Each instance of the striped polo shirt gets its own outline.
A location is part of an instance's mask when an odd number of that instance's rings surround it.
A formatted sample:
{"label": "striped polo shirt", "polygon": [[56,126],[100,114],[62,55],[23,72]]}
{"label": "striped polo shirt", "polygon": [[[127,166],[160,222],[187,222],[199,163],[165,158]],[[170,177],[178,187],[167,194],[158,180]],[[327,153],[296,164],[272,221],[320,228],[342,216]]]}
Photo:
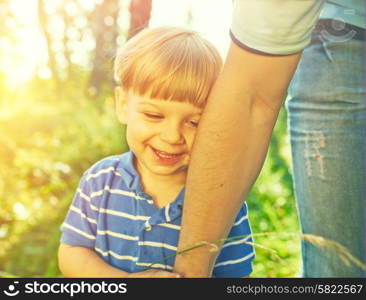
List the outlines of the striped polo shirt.
{"label": "striped polo shirt", "polygon": [[[155,206],[151,197],[143,192],[139,176],[133,164],[133,156],[132,151],[123,154],[105,158],[95,164],[84,173],[65,220],[61,227],[62,232],[61,243],[93,249],[103,259],[109,264],[124,271],[131,273],[138,272],[151,268],[172,271],[174,265],[180,230],[184,192],[183,188],[175,201],[159,209]],[[249,243],[253,242],[249,223],[246,203],[241,208],[239,213],[228,236],[229,240],[225,242],[216,260],[213,272],[213,277],[240,277],[250,274],[252,270],[251,262],[254,257],[254,249]]]}

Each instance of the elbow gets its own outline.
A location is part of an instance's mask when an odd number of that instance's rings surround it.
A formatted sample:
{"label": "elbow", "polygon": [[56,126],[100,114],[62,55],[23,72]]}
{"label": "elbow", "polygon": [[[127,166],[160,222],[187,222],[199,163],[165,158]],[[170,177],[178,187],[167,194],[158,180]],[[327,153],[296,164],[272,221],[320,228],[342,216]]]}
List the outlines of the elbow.
{"label": "elbow", "polygon": [[58,249],[58,257],[57,255],[58,261],[58,267],[61,273],[66,277],[65,260],[64,261],[65,256],[64,254],[65,250],[64,249],[64,245],[62,244],[61,243]]}
{"label": "elbow", "polygon": [[272,103],[262,97],[258,96],[253,96],[250,107],[250,112],[251,118],[255,124],[256,128],[265,127],[273,127],[278,117],[279,112],[281,108],[281,102],[276,103]]}
{"label": "elbow", "polygon": [[70,269],[69,258],[73,256],[71,254],[70,256],[70,251],[73,247],[69,245],[61,243],[58,249],[58,266],[60,271],[64,277],[73,277],[72,274],[72,270]]}

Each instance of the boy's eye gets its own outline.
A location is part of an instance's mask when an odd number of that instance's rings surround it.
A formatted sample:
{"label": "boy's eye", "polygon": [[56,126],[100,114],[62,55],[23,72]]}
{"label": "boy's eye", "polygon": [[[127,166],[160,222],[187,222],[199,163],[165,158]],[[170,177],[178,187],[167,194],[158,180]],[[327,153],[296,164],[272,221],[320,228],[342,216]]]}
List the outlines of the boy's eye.
{"label": "boy's eye", "polygon": [[144,114],[147,118],[154,119],[159,119],[163,118],[163,116],[158,114],[150,113],[144,113]]}
{"label": "boy's eye", "polygon": [[187,123],[190,123],[188,124],[194,127],[198,127],[199,123],[200,122],[195,120],[191,120]]}

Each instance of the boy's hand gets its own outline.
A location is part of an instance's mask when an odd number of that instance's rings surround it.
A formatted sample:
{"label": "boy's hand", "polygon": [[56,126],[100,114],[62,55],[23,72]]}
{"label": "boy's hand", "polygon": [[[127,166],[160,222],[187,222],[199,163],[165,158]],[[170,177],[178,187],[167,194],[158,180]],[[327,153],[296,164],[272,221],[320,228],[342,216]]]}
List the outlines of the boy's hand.
{"label": "boy's hand", "polygon": [[142,272],[134,273],[130,273],[128,277],[131,278],[181,278],[182,276],[177,273],[153,269],[149,270],[147,270]]}

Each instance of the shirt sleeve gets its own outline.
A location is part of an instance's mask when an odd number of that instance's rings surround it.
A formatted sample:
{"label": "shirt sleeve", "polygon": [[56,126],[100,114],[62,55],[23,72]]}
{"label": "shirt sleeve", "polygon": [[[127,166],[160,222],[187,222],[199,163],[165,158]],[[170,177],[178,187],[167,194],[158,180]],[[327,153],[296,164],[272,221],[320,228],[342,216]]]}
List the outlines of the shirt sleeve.
{"label": "shirt sleeve", "polygon": [[231,28],[231,36],[234,42],[241,47],[248,48],[264,53],[276,55],[286,55],[296,53],[301,51],[310,43],[311,35],[325,0],[233,0],[233,14]]}
{"label": "shirt sleeve", "polygon": [[64,222],[61,227],[62,233],[61,238],[61,242],[67,244],[74,246],[78,246],[90,248],[94,248],[96,238],[98,210],[97,206],[92,203],[92,196],[93,191],[87,180],[87,173],[85,173],[80,182]]}
{"label": "shirt sleeve", "polygon": [[239,212],[232,228],[227,238],[215,263],[213,273],[213,277],[237,278],[249,275],[252,271],[252,261],[255,256],[254,248],[252,244],[253,242],[250,225],[248,217],[247,205],[245,203]]}

